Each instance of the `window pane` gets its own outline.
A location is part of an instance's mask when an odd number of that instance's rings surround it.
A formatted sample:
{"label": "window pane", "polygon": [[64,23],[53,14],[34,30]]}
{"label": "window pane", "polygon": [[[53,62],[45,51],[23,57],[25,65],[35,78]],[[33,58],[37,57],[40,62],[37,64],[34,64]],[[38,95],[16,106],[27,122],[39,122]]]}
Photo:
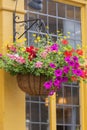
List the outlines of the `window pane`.
{"label": "window pane", "polygon": [[64,130],[76,130],[71,128],[73,127],[69,126],[66,126],[65,125]]}
{"label": "window pane", "polygon": [[47,104],[40,104],[41,106],[41,114],[40,112],[41,116],[40,114],[41,118],[41,122],[48,122],[48,109]]}
{"label": "window pane", "polygon": [[64,110],[64,116],[65,124],[72,124],[72,108],[70,107],[65,107]]}
{"label": "window pane", "polygon": [[48,14],[55,16],[56,14],[56,2],[48,2]]}
{"label": "window pane", "polygon": [[76,20],[80,21],[81,19],[81,12],[80,8],[76,7],[75,8],[75,20]]}
{"label": "window pane", "polygon": [[75,105],[79,105],[79,95],[78,97],[79,93],[79,88],[73,87],[72,89],[73,101],[74,106]]}
{"label": "window pane", "polygon": [[34,122],[39,122],[39,104],[37,103],[31,103],[31,121]]}
{"label": "window pane", "polygon": [[40,130],[40,126],[37,124],[32,124],[31,126],[31,130]]}
{"label": "window pane", "polygon": [[49,33],[53,34],[57,34],[56,21],[56,19],[51,17],[49,17],[49,26],[48,24],[49,28]]}
{"label": "window pane", "polygon": [[80,23],[75,23],[75,39],[77,40],[81,40],[81,27]]}
{"label": "window pane", "polygon": [[80,124],[80,118],[79,107],[73,107],[72,113],[72,117],[73,121],[72,121],[74,125],[79,124]]}
{"label": "window pane", "polygon": [[31,96],[31,101],[39,101],[39,97],[37,96]]}
{"label": "window pane", "polygon": [[65,5],[60,3],[58,3],[58,16],[61,17],[65,17]]}
{"label": "window pane", "polygon": [[63,124],[63,108],[58,106],[57,107],[56,111],[57,121],[58,124]]}
{"label": "window pane", "polygon": [[67,18],[72,19],[74,19],[74,7],[69,5],[67,5]]}
{"label": "window pane", "polygon": [[74,29],[75,25],[74,27],[74,22],[73,22],[69,20],[63,20],[64,32],[65,36],[67,33],[68,32],[70,32],[70,38],[74,39],[75,37],[75,32],[74,34],[75,30]]}
{"label": "window pane", "polygon": [[58,31],[60,31],[60,33],[63,33],[63,20],[62,19],[58,19]]}
{"label": "window pane", "polygon": [[65,85],[64,90],[64,99],[65,99],[67,104],[71,104],[72,103],[71,92],[71,87],[66,87]]}
{"label": "window pane", "polygon": [[64,126],[57,125],[57,130],[64,130],[63,127]]}
{"label": "window pane", "polygon": [[44,125],[46,124],[42,125],[41,126],[41,130],[49,130],[49,129],[48,125]]}
{"label": "window pane", "polygon": [[29,121],[30,117],[30,103],[28,102],[26,102],[26,120]]}
{"label": "window pane", "polygon": [[76,46],[75,41],[70,39],[69,42],[71,46],[72,44],[72,46],[75,50]]}
{"label": "window pane", "polygon": [[47,2],[44,0],[43,1],[43,10],[42,8],[41,13],[47,14]]}

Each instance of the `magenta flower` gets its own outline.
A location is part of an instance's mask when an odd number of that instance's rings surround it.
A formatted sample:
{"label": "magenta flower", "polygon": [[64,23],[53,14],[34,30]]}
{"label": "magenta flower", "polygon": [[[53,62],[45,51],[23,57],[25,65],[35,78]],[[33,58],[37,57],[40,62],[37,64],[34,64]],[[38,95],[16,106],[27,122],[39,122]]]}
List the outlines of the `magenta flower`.
{"label": "magenta flower", "polygon": [[78,62],[78,57],[76,56],[74,56],[72,57],[75,62]]}
{"label": "magenta flower", "polygon": [[66,74],[69,72],[70,68],[69,66],[64,66],[63,68],[63,72]]}
{"label": "magenta flower", "polygon": [[54,71],[54,73],[56,77],[61,76],[62,76],[62,70],[60,69],[58,69]]}
{"label": "magenta flower", "polygon": [[72,60],[68,63],[70,66],[74,66],[74,61]]}
{"label": "magenta flower", "polygon": [[50,89],[51,88],[53,83],[52,84],[52,80],[48,81],[44,83],[44,86],[46,89]]}
{"label": "magenta flower", "polygon": [[38,60],[35,64],[35,67],[38,68],[42,68],[43,63],[39,61]]}
{"label": "magenta flower", "polygon": [[68,82],[68,77],[62,77],[62,82]]}
{"label": "magenta flower", "polygon": [[51,51],[57,52],[59,48],[58,44],[54,43],[51,47]]}
{"label": "magenta flower", "polygon": [[53,63],[51,63],[49,65],[51,68],[55,68],[57,66]]}
{"label": "magenta flower", "polygon": [[74,69],[72,70],[73,74],[74,74],[78,76],[82,76],[83,72],[81,69]]}
{"label": "magenta flower", "polygon": [[53,83],[54,85],[54,86],[58,87],[60,85],[60,81],[57,79],[55,79]]}
{"label": "magenta flower", "polygon": [[64,61],[65,60],[68,64],[70,61],[70,57],[65,57]]}
{"label": "magenta flower", "polygon": [[74,68],[78,68],[80,66],[78,62],[75,62],[74,64]]}

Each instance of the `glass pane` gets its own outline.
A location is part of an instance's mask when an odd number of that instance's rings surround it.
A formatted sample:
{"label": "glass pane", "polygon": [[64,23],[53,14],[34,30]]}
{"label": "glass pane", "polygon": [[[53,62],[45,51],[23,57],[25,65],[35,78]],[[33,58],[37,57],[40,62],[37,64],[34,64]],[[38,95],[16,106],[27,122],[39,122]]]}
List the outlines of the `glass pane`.
{"label": "glass pane", "polygon": [[75,29],[74,22],[67,20],[63,20],[64,33],[66,36],[67,32],[70,32],[70,38],[73,38],[74,40],[75,35],[74,31],[75,33],[74,27]]}
{"label": "glass pane", "polygon": [[41,130],[49,130],[49,129],[48,125],[44,125],[46,124],[42,125],[41,126]]}
{"label": "glass pane", "polygon": [[73,127],[70,126],[64,126],[64,130],[76,130],[71,128]]}
{"label": "glass pane", "polygon": [[58,107],[57,105],[56,111],[57,121],[58,125],[59,123],[63,124],[63,108],[62,107]]}
{"label": "glass pane", "polygon": [[67,18],[72,19],[74,19],[74,7],[69,5],[67,5]]}
{"label": "glass pane", "polygon": [[80,127],[78,126],[74,129],[76,130],[80,130]]}
{"label": "glass pane", "polygon": [[47,14],[47,4],[46,0],[43,0],[43,10],[42,8],[41,13]]}
{"label": "glass pane", "polygon": [[64,126],[57,125],[57,130],[64,130],[63,127]]}
{"label": "glass pane", "polygon": [[72,89],[73,101],[74,106],[75,105],[79,105],[79,88],[73,87]]}
{"label": "glass pane", "polygon": [[56,3],[54,2],[48,2],[48,14],[55,16],[56,14]]}
{"label": "glass pane", "polygon": [[82,46],[82,42],[80,41],[75,41],[75,44],[78,45],[78,43],[81,47]]}
{"label": "glass pane", "polygon": [[72,108],[70,107],[65,107],[64,110],[64,116],[65,124],[72,124]]}
{"label": "glass pane", "polygon": [[31,101],[39,101],[39,97],[37,96],[31,96]]}
{"label": "glass pane", "polygon": [[30,117],[30,103],[28,102],[26,102],[26,120],[29,121]]}
{"label": "glass pane", "polygon": [[39,104],[35,103],[31,103],[31,121],[34,122],[39,122]]}
{"label": "glass pane", "polygon": [[30,126],[28,122],[26,125],[26,130],[30,130]]}
{"label": "glass pane", "polygon": [[60,3],[58,3],[58,16],[61,17],[65,17],[65,5]]}
{"label": "glass pane", "polygon": [[75,7],[75,20],[79,20],[80,22],[81,18],[81,11],[79,7]]}
{"label": "glass pane", "polygon": [[76,46],[75,41],[73,40],[69,40],[69,44],[72,45],[72,46],[75,50]]}
{"label": "glass pane", "polygon": [[61,88],[60,89],[57,93],[57,97],[56,102],[58,104],[63,104],[63,100],[61,100],[61,97],[63,99],[63,87]]}
{"label": "glass pane", "polygon": [[41,31],[42,32],[46,33],[46,29],[45,31],[47,24],[47,16],[39,15],[39,18],[43,20],[43,23]]}
{"label": "glass pane", "polygon": [[60,31],[60,33],[63,33],[63,20],[62,19],[58,19],[58,31]]}
{"label": "glass pane", "polygon": [[40,112],[41,116],[40,114],[41,118],[41,122],[48,122],[48,108],[47,104],[40,104],[41,106],[41,114]]}
{"label": "glass pane", "polygon": [[71,104],[72,103],[71,96],[71,87],[66,87],[65,85],[64,90],[64,99],[66,100],[66,104]]}
{"label": "glass pane", "polygon": [[79,111],[79,107],[74,107],[72,111],[72,119],[73,125],[80,124],[80,116]]}
{"label": "glass pane", "polygon": [[32,124],[31,126],[31,130],[40,130],[40,128],[39,124]]}
{"label": "glass pane", "polygon": [[81,40],[82,39],[81,36],[81,24],[79,23],[75,23],[75,39],[77,40]]}
{"label": "glass pane", "polygon": [[56,19],[51,17],[49,17],[49,26],[48,24],[49,28],[49,33],[54,34],[58,33],[57,32],[56,23]]}

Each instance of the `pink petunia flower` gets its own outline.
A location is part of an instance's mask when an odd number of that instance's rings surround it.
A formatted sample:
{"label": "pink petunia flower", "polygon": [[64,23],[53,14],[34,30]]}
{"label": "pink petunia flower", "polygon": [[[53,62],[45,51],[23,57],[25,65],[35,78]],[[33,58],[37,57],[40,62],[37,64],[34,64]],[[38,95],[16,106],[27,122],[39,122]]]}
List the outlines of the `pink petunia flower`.
{"label": "pink petunia flower", "polygon": [[38,60],[35,64],[35,67],[38,68],[42,68],[43,63],[39,61]]}
{"label": "pink petunia flower", "polygon": [[41,53],[41,57],[45,59],[46,59],[48,53],[45,51]]}

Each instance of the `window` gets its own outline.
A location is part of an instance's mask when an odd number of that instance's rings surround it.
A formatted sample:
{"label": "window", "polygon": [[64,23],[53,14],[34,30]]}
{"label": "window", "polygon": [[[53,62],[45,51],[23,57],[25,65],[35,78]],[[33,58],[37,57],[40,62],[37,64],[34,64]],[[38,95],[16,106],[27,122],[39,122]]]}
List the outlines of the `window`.
{"label": "window", "polygon": [[[27,10],[26,17],[28,19],[33,19],[40,18],[44,20],[46,26],[50,27],[49,28],[48,33],[49,31],[49,35],[52,35],[55,41],[58,37],[58,31],[59,31],[65,35],[67,35],[67,32],[70,32],[70,36],[69,40],[71,44],[75,49],[77,45],[77,44],[81,44],[81,17],[80,8],[78,7],[67,5],[62,3],[58,3],[47,0],[43,0],[43,10],[39,12],[40,11],[36,11],[29,9],[28,4],[29,0],[26,0],[25,3],[25,9]],[[57,99],[56,106],[56,116],[57,120],[56,127],[57,125],[57,130],[80,130],[80,114],[79,109],[80,111],[79,96],[79,86],[77,83],[74,83],[70,84],[65,84],[57,94],[56,99]],[[26,122],[27,130],[49,130],[49,111],[48,107],[49,102],[47,98],[45,97],[39,98],[41,97],[32,97],[27,95],[26,98]],[[34,39],[32,36],[33,33],[36,33],[38,35],[45,35],[46,32],[43,29],[40,33],[36,28],[36,25],[34,25],[28,32],[27,34],[28,42],[29,45],[33,44]],[[26,26],[29,26],[30,22],[29,24]]]}

